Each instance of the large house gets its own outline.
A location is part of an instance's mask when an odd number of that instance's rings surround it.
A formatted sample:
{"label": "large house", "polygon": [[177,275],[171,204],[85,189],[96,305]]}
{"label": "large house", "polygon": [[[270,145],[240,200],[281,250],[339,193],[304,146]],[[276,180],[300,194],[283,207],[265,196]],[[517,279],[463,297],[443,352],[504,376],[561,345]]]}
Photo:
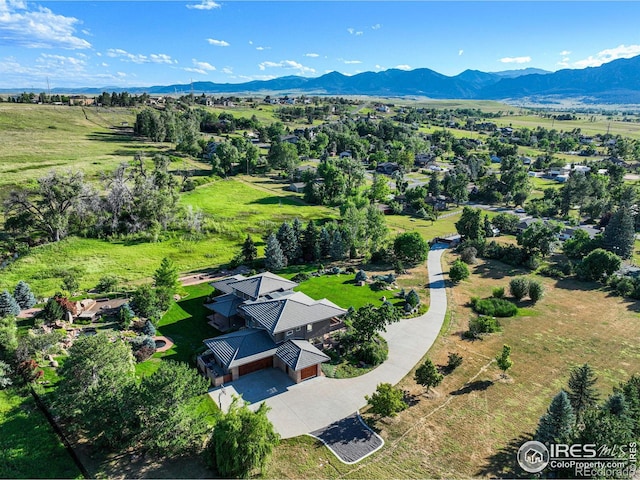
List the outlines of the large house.
{"label": "large house", "polygon": [[236,275],[211,283],[222,294],[204,307],[212,311],[211,325],[223,332],[231,332],[203,341],[208,350],[198,358],[198,367],[211,381],[214,386],[235,380],[239,377],[266,368],[280,368],[296,383],[320,375],[320,365],[330,358],[311,343],[343,325],[341,318],[348,312],[326,299],[315,301],[302,292],[292,291],[299,284],[267,272],[250,277]]}

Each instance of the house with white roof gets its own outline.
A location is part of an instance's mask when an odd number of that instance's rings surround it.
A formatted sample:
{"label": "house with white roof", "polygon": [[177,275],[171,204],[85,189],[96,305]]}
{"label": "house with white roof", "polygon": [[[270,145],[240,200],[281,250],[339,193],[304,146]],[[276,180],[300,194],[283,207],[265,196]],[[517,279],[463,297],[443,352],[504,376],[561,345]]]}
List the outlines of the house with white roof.
{"label": "house with white roof", "polygon": [[213,282],[212,286],[222,294],[204,306],[213,312],[209,317],[211,325],[224,332],[231,332],[204,341],[208,351],[198,358],[198,367],[211,381],[214,386],[235,380],[241,376],[267,368],[280,368],[296,382],[321,375],[321,364],[330,358],[310,342],[342,326],[342,317],[348,312],[326,299],[315,300],[303,293],[292,291],[298,284],[268,272],[248,277],[237,275]]}

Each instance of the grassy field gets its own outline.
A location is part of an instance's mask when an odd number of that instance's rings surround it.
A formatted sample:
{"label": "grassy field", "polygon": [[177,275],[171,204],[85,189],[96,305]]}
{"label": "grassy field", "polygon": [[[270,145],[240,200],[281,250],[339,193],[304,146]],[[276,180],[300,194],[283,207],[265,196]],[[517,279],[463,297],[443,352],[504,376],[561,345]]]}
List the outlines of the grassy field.
{"label": "grassy field", "polygon": [[49,424],[45,417],[37,407],[31,396],[24,397],[19,394],[12,388],[0,391],[0,478],[83,478],[80,472]]}
{"label": "grassy field", "polygon": [[0,189],[12,184],[21,184],[42,176],[52,169],[70,168],[84,171],[85,175],[92,176],[114,169],[120,162],[131,160],[136,152],[154,153],[166,150],[169,144],[165,145],[143,142],[126,133],[121,127],[124,121],[132,127],[135,121],[135,110],[122,108],[103,109],[62,106],[14,104],[1,103],[0,108],[0,129],[3,145],[11,147],[0,149]]}
{"label": "grassy field", "polygon": [[[266,475],[270,478],[398,478],[521,477],[523,472],[515,467],[515,452],[524,439],[529,439],[552,398],[566,383],[570,368],[587,362],[594,367],[599,378],[597,386],[603,396],[609,395],[612,387],[640,371],[640,347],[633,339],[640,337],[639,304],[611,296],[594,285],[568,280],[557,281],[541,277],[548,294],[534,307],[526,301],[521,303],[522,315],[502,321],[504,331],[480,341],[470,342],[461,339],[461,332],[466,330],[472,312],[468,305],[471,296],[490,296],[492,288],[507,285],[510,278],[522,272],[497,262],[481,262],[472,269],[472,277],[449,291],[450,319],[428,355],[436,364],[445,365],[448,352],[458,352],[465,358],[462,366],[446,377],[441,386],[427,396],[413,380],[413,371],[399,384],[415,402],[411,407],[393,419],[379,419],[365,414],[366,419],[385,438],[386,444],[380,452],[354,466],[341,465],[321,443],[305,437],[285,441],[277,451]],[[493,359],[504,344],[511,344],[513,364],[507,380],[502,379]],[[455,257],[448,254],[447,264]]]}
{"label": "grassy field", "polygon": [[194,239],[178,234],[172,234],[168,239],[155,243],[120,241],[107,242],[102,240],[72,237],[57,243],[40,246],[32,249],[28,255],[19,259],[4,270],[0,280],[0,288],[13,288],[21,278],[28,282],[39,296],[48,296],[60,289],[61,278],[66,270],[78,271],[78,278],[82,289],[93,288],[103,275],[117,275],[124,282],[133,282],[150,277],[164,257],[172,258],[180,272],[184,272],[218,266],[229,261],[239,250],[247,233],[251,233],[260,249],[264,248],[260,236],[270,228],[276,228],[282,221],[298,217],[305,222],[311,219],[323,219],[337,216],[335,210],[323,207],[307,206],[296,197],[280,189],[270,190],[242,180],[225,180],[205,185],[181,197],[182,204],[200,209],[210,217],[214,233],[201,239]]}

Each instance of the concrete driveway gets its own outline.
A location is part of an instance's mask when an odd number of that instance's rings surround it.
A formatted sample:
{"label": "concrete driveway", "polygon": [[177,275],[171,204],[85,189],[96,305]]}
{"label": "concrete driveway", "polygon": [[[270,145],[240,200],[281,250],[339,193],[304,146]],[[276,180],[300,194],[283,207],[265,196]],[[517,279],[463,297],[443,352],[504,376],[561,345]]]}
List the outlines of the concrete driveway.
{"label": "concrete driveway", "polygon": [[387,327],[387,332],[382,335],[388,343],[389,353],[387,361],[367,374],[352,379],[332,379],[322,376],[295,385],[283,372],[276,369],[265,370],[246,375],[224,388],[224,392],[219,388],[212,390],[210,394],[215,402],[224,409],[228,408],[233,395],[241,394],[255,409],[263,400],[271,409],[268,416],[282,437],[289,438],[312,432],[351,415],[367,404],[364,396],[373,393],[379,383],[397,384],[423,357],[437,338],[447,310],[447,299],[441,263],[441,255],[448,246],[436,243],[429,252],[428,261],[430,296],[430,307],[427,313],[419,317],[403,320]]}

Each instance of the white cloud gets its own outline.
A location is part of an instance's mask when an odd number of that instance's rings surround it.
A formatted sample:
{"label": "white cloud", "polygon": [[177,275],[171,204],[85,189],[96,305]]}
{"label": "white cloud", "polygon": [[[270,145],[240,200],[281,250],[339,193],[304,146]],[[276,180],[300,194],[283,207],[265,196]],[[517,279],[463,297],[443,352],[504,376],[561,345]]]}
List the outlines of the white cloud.
{"label": "white cloud", "polygon": [[567,50],[563,50],[563,51],[559,53],[559,55],[564,56],[570,55],[572,52]]}
{"label": "white cloud", "polygon": [[32,48],[49,48],[82,49],[91,48],[91,43],[75,35],[75,27],[80,21],[73,17],[67,17],[53,13],[50,9],[39,6],[29,9],[25,1],[5,0],[0,0],[0,41],[5,45]]}
{"label": "white cloud", "polygon": [[228,75],[232,75],[233,73],[233,68],[227,66],[222,69],[222,72]]}
{"label": "white cloud", "polygon": [[221,7],[221,4],[214,2],[216,1],[210,0],[202,0],[200,4],[188,4],[185,6],[189,9],[205,10],[209,10],[216,9]]}
{"label": "white cloud", "polygon": [[363,32],[361,31],[356,31],[355,34],[357,36],[363,35]]}
{"label": "white cloud", "polygon": [[315,58],[319,57],[319,54],[315,53],[307,53],[303,56],[308,57]]}
{"label": "white cloud", "polygon": [[370,27],[374,30],[377,30],[381,28],[382,26],[382,25],[378,23]]}
{"label": "white cloud", "polygon": [[359,60],[343,60],[343,63],[346,64],[360,64],[363,62]]}
{"label": "white cloud", "polygon": [[231,45],[227,42],[223,40],[220,40],[208,38],[207,41],[210,44],[216,46],[223,47],[227,47]]}
{"label": "white cloud", "polygon": [[259,46],[255,48],[257,49],[256,50],[260,51],[269,50],[272,48],[268,46]]}
{"label": "white cloud", "polygon": [[197,73],[202,75],[206,75],[207,73],[206,71],[201,69],[188,67],[184,67],[183,70],[188,72]]}
{"label": "white cloud", "polygon": [[405,64],[401,64],[394,67],[394,68],[402,70],[411,70],[412,67],[409,65]]}
{"label": "white cloud", "polygon": [[619,45],[618,47],[603,50],[594,55],[573,63],[577,68],[595,67],[614,60],[622,58],[630,58],[640,54],[640,45]]}
{"label": "white cloud", "polygon": [[276,78],[275,76],[269,75],[256,75],[250,76],[242,75],[238,75],[238,77],[237,78],[249,81],[256,80],[270,80]]}
{"label": "white cloud", "polygon": [[385,68],[381,66],[382,65],[376,64],[375,67],[376,70],[381,70]]}
{"label": "white cloud", "polygon": [[351,28],[347,28],[348,33],[352,35],[355,33],[355,29],[350,27]]}
{"label": "white cloud", "polygon": [[462,56],[464,52],[463,48],[462,50],[461,48],[458,53],[458,56]]}
{"label": "white cloud", "polygon": [[253,41],[249,40],[248,44],[249,42],[249,45],[253,45]]}
{"label": "white cloud", "polygon": [[151,54],[148,56],[140,54],[133,54],[122,49],[108,49],[106,55],[112,58],[120,58],[121,61],[139,64],[147,63],[170,64],[178,63],[177,60],[173,60],[169,55],[163,54]]}
{"label": "white cloud", "polygon": [[259,64],[259,69],[264,71],[268,68],[280,68],[293,70],[297,70],[300,74],[311,73],[315,73],[315,69],[305,66],[295,61],[291,60],[285,60],[278,62],[266,61]]}
{"label": "white cloud", "polygon": [[197,61],[196,59],[192,59],[193,65],[197,68],[201,70],[208,71],[214,71],[216,70],[215,66],[211,65],[210,63],[206,62]]}
{"label": "white cloud", "polygon": [[105,63],[107,62],[102,62],[101,65],[103,67],[109,67],[109,64]]}
{"label": "white cloud", "polygon": [[531,57],[527,56],[523,56],[519,57],[504,57],[499,60],[502,63],[512,63],[519,64],[528,63],[532,61]]}

